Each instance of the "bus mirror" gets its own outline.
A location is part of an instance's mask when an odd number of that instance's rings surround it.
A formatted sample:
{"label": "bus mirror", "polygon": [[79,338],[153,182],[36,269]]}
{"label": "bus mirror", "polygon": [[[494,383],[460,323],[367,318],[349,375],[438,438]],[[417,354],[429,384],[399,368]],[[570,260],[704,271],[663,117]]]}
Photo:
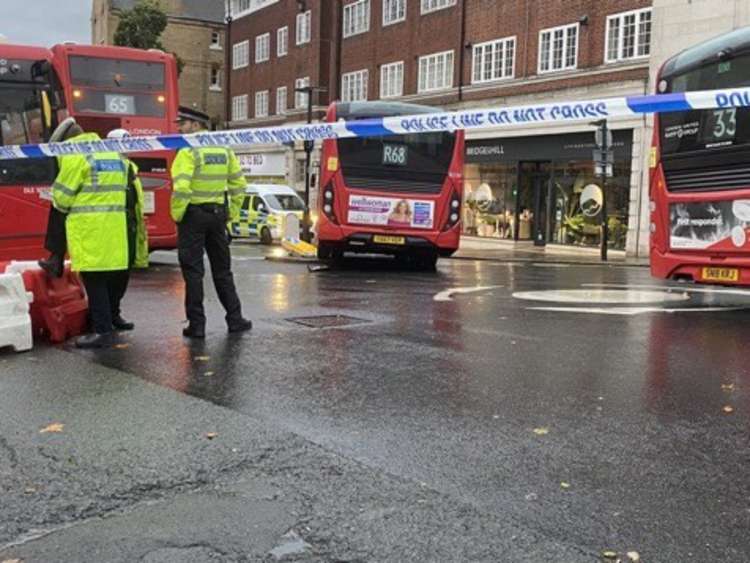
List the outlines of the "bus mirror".
{"label": "bus mirror", "polygon": [[46,91],[41,91],[42,107],[42,111],[45,127],[50,130],[52,126],[52,110],[48,95]]}

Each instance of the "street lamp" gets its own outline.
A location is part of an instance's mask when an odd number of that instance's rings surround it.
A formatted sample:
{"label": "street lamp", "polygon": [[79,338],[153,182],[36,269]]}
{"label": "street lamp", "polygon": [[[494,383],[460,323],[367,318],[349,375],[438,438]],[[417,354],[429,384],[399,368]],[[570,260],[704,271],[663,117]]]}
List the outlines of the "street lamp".
{"label": "street lamp", "polygon": [[[302,239],[306,242],[311,242],[310,229],[310,211],[309,207],[310,191],[310,177],[311,155],[314,145],[314,141],[310,140],[304,140],[304,149],[306,154],[305,165],[305,192],[304,201],[305,207],[303,217],[303,230]],[[307,94],[307,124],[312,124],[312,96],[313,92],[327,92],[327,88],[314,86],[305,86],[303,87],[295,88],[295,92]]]}

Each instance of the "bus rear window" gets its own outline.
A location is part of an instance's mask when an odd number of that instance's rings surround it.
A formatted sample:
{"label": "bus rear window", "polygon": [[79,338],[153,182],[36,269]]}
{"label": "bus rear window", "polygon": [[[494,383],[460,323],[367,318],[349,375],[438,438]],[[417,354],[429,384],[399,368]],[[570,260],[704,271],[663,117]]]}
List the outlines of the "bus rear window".
{"label": "bus rear window", "polygon": [[[750,108],[724,108],[719,109],[664,113],[660,115],[660,130],[661,150],[664,155],[746,144],[750,143]],[[742,55],[729,60],[713,62],[677,75],[664,77],[664,83],[660,85],[660,91],[674,93],[727,88],[738,88],[750,86],[750,55]]]}
{"label": "bus rear window", "polygon": [[85,86],[112,89],[119,89],[137,91],[163,91],[165,87],[165,64],[160,62],[131,61],[82,56],[70,56],[70,63],[71,83],[76,86]]}

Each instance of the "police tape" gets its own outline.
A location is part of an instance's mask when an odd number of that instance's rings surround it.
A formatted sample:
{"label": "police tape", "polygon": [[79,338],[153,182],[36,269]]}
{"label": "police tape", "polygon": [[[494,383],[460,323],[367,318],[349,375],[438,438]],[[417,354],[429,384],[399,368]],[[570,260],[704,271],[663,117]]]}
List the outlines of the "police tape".
{"label": "police tape", "polygon": [[175,134],[71,143],[57,143],[7,146],[0,148],[0,160],[38,158],[106,152],[135,153],[217,146],[238,148],[265,145],[285,144],[302,141],[444,132],[490,130],[528,125],[624,118],[647,114],[750,106],[750,87],[671,94],[610,98],[582,101],[449,111],[325,123],[304,124],[205,132],[187,135]]}

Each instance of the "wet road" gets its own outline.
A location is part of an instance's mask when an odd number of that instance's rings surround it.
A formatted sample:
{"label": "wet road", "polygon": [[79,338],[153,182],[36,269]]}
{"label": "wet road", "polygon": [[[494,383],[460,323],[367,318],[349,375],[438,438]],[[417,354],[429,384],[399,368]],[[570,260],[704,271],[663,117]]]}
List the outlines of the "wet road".
{"label": "wet road", "polygon": [[[369,466],[447,494],[520,527],[589,553],[638,551],[643,561],[750,561],[750,501],[748,423],[750,412],[750,352],[745,344],[750,326],[750,294],[736,291],[695,291],[687,285],[667,290],[642,268],[461,261],[442,261],[437,274],[397,271],[382,263],[359,262],[339,270],[309,273],[305,265],[265,262],[256,246],[235,246],[235,275],[247,315],[257,323],[251,335],[227,337],[214,291],[208,288],[209,332],[206,343],[190,344],[182,339],[182,281],[169,254],[148,274],[135,277],[124,308],[138,326],[119,348],[102,353],[76,352],[103,364],[254,417]],[[444,293],[454,288],[486,288],[475,292]],[[574,290],[578,292],[549,294],[549,290]],[[310,327],[319,322],[343,326]]]}

